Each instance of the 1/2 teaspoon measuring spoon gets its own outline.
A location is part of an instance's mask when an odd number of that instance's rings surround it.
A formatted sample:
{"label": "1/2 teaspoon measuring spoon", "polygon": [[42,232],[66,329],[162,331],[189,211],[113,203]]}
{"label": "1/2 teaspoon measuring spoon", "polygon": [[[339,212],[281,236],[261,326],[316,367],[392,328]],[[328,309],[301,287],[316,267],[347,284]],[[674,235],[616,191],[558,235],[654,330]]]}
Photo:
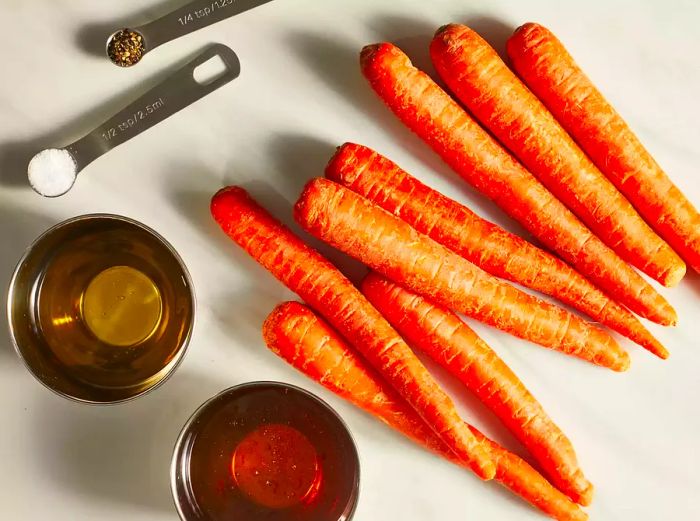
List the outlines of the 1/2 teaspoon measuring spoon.
{"label": "1/2 teaspoon measuring spoon", "polygon": [[271,1],[272,0],[196,0],[158,19],[134,28],[125,28],[115,32],[107,39],[107,55],[114,64],[123,67],[129,67],[139,63],[145,54],[170,41]]}
{"label": "1/2 teaspoon measuring spoon", "polygon": [[[56,197],[64,194],[72,188],[79,172],[95,160],[107,152],[131,139],[238,77],[240,73],[240,62],[234,51],[222,44],[213,44],[194,59],[117,114],[82,138],[63,148],[45,149],[33,157],[28,166],[28,176],[30,184],[37,193],[46,197]],[[194,71],[217,56],[225,67],[224,71],[207,81],[197,81]]]}

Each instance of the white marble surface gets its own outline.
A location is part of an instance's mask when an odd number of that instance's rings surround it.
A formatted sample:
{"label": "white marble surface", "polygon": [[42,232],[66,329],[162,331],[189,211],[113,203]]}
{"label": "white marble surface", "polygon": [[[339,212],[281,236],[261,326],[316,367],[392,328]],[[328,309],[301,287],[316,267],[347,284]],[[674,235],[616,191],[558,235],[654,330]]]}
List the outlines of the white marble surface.
{"label": "white marble surface", "polygon": [[[110,408],[83,407],[56,397],[33,380],[12,352],[2,317],[0,345],[0,520],[174,520],[167,475],[171,447],[182,424],[198,404],[222,388],[253,379],[277,379],[299,384],[327,398],[347,420],[359,445],[363,475],[357,520],[537,520],[541,515],[509,494],[431,456],[294,372],[265,349],[259,333],[260,322],[277,302],[293,296],[227,240],[209,219],[208,197],[223,184],[242,183],[274,213],[289,222],[291,204],[306,179],[319,175],[334,146],[350,139],[374,147],[426,181],[511,229],[520,229],[463,184],[383,108],[359,75],[356,55],[363,44],[386,39],[397,41],[420,64],[426,64],[428,36],[447,21],[466,21],[500,47],[512,28],[527,20],[540,21],[555,30],[684,191],[699,205],[700,69],[698,65],[700,4],[691,0],[561,2],[557,1],[279,0],[157,50],[135,69],[119,71],[98,54],[108,29],[150,17],[182,2],[163,0],[92,1],[88,0],[2,1],[0,110],[0,283],[4,288],[21,250],[41,231],[62,219],[89,212],[115,212],[138,219],[160,231],[182,254],[194,277],[199,303],[198,322],[188,357],[175,376],[160,390],[131,404]],[[573,441],[584,469],[597,488],[591,519],[610,521],[700,520],[700,377],[700,277],[695,273],[674,289],[661,291],[678,309],[681,325],[674,329],[651,327],[673,353],[665,364],[626,341],[633,363],[629,372],[620,376],[472,324],[517,373]],[[27,159],[40,148],[65,144],[126,104],[172,67],[211,42],[223,42],[239,52],[244,70],[239,80],[93,164],[67,197],[43,200],[28,189],[24,176]],[[466,417],[510,447],[519,448],[481,405],[441,375]],[[357,266],[336,254],[331,256],[357,274]]]}

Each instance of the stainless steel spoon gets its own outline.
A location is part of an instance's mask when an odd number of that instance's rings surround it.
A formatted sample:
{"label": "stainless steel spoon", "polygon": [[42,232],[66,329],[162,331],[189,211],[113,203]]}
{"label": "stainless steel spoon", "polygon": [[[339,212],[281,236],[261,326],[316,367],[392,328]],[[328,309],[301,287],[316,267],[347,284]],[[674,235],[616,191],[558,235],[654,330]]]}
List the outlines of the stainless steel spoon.
{"label": "stainless steel spoon", "polygon": [[[141,61],[145,54],[164,44],[180,37],[269,2],[272,0],[196,0],[158,19],[134,28],[126,28],[115,32],[107,40],[107,54],[111,61],[117,65],[124,67],[130,67]],[[132,52],[126,52],[126,56],[114,53],[122,37]],[[129,37],[133,39],[130,43]]]}
{"label": "stainless steel spoon", "polygon": [[[40,194],[49,197],[56,197],[64,194],[72,187],[79,172],[88,165],[107,152],[131,139],[238,77],[240,73],[240,62],[234,51],[222,44],[213,44],[194,59],[120,112],[79,140],[61,149],[47,149],[36,155],[29,163],[28,174],[31,187]],[[195,77],[195,69],[216,57],[220,58],[225,67],[224,71],[209,81],[200,82]]]}

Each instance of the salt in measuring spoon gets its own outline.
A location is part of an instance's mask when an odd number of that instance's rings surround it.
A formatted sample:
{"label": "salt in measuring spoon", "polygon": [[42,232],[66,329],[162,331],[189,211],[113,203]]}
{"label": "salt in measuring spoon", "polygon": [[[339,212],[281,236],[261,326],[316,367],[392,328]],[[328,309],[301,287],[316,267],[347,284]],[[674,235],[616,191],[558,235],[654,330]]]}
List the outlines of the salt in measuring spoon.
{"label": "salt in measuring spoon", "polygon": [[195,0],[174,11],[146,24],[133,28],[125,28],[115,32],[107,40],[107,55],[114,64],[123,67],[130,67],[141,61],[144,55],[163,44],[238,14],[267,3],[272,0]]}
{"label": "salt in measuring spoon", "polygon": [[[79,172],[102,155],[136,136],[236,78],[240,75],[240,62],[234,51],[222,44],[214,44],[186,65],[117,114],[85,136],[64,148],[43,150],[33,157],[28,166],[28,176],[30,184],[37,193],[46,197],[56,197],[64,194],[71,189]],[[199,82],[195,77],[195,70],[202,65],[218,57],[225,67],[224,71],[217,75],[212,80]]]}

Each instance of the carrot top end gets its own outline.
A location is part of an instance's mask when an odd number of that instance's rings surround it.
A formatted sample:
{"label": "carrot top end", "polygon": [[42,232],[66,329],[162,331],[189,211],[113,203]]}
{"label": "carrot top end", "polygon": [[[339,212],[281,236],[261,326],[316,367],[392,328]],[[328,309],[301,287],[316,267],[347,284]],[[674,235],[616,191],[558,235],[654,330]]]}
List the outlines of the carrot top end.
{"label": "carrot top end", "polygon": [[302,190],[301,194],[294,206],[293,211],[293,216],[296,222],[300,224],[303,228],[317,217],[310,210],[308,203],[316,197],[324,198],[323,194],[328,192],[336,183],[328,179],[317,177],[308,181]]}
{"label": "carrot top end", "polygon": [[359,152],[367,148],[361,145],[349,142],[347,142],[336,148],[335,152],[326,165],[324,172],[327,179],[338,182],[342,184],[349,179],[354,179],[357,172],[354,166],[354,159]]}
{"label": "carrot top end", "polygon": [[589,506],[592,502],[594,494],[594,487],[589,481],[585,490],[581,492],[580,496],[578,499],[577,503],[583,506]]}
{"label": "carrot top end", "polygon": [[681,282],[684,277],[686,273],[686,266],[684,262],[667,273],[665,278],[663,281],[664,286],[669,288],[674,287]]}
{"label": "carrot top end", "polygon": [[535,22],[526,22],[516,28],[513,34],[518,34],[523,32],[532,30],[545,29],[544,26],[541,25]]}
{"label": "carrot top end", "polygon": [[665,347],[661,346],[657,346],[656,350],[652,351],[652,353],[658,357],[663,360],[667,360],[670,356],[670,353]]}
{"label": "carrot top end", "polygon": [[227,202],[233,199],[251,199],[248,193],[243,187],[233,185],[219,189],[212,197],[210,203],[210,212],[215,221],[221,224],[226,214],[230,208]]}
{"label": "carrot top end", "polygon": [[363,68],[367,67],[371,62],[373,62],[375,57],[385,43],[377,43],[364,46],[360,53],[360,63]]}
{"label": "carrot top end", "polygon": [[630,357],[625,354],[626,356],[620,358],[619,361],[618,365],[613,368],[616,372],[625,372],[630,368],[631,362]]}
{"label": "carrot top end", "polygon": [[444,33],[453,29],[453,28],[458,26],[458,24],[450,23],[441,26],[437,29],[434,35],[436,37],[440,36]]}

